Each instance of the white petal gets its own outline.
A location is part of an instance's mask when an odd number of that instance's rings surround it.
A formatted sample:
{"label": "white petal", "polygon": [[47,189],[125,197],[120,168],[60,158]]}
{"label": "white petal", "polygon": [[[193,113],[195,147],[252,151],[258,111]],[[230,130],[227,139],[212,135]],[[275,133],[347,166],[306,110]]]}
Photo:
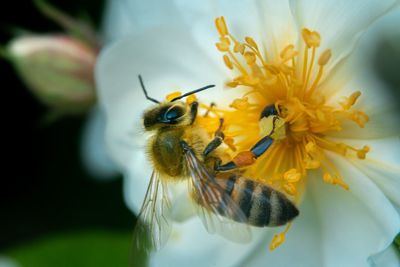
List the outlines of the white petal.
{"label": "white petal", "polygon": [[381,253],[379,253],[376,255],[370,257],[368,261],[371,267],[398,267],[400,263],[400,255],[397,248],[393,245],[390,245],[386,250]]}
{"label": "white petal", "polygon": [[286,241],[274,251],[269,251],[269,245],[274,234],[282,230],[282,228],[269,230],[268,228],[263,228],[267,233],[264,238],[263,242],[254,250],[238,263],[237,266],[262,267],[284,267],[288,266],[305,267],[324,267],[322,250],[323,244],[321,238],[321,222],[319,219],[319,215],[316,211],[316,203],[318,200],[311,194],[307,192],[300,207],[300,212],[299,217],[294,220],[291,228],[286,235]]}
{"label": "white petal", "polygon": [[297,25],[295,20],[290,9],[289,3],[290,2],[286,0],[278,1],[268,0],[270,1],[258,1],[260,6],[259,8],[259,12],[262,17],[262,22],[261,26],[262,34],[261,36],[266,47],[268,55],[273,59],[278,57],[279,53],[289,44],[295,44],[298,37]]}
{"label": "white petal", "polygon": [[400,230],[400,217],[391,203],[375,184],[357,168],[353,167],[344,159],[332,154],[331,157],[339,168],[346,182],[350,187],[350,191],[346,191],[339,187],[326,184],[316,175],[312,176],[308,178],[317,207],[316,211],[319,215],[322,227],[321,231],[323,263],[323,267],[346,266],[367,266],[367,258],[383,250],[390,245],[393,239]]}
{"label": "white petal", "polygon": [[[268,231],[267,229],[256,229],[253,242],[249,244],[239,244],[231,242],[217,235],[210,235],[204,228],[201,222],[197,217],[182,224],[175,224],[170,239],[164,248],[151,256],[150,261],[150,266],[158,267],[163,266],[187,266],[196,267],[213,266],[218,267],[233,266],[244,266],[240,264],[247,254],[259,247],[262,240]],[[265,255],[267,255],[267,247],[265,247]]]}
{"label": "white petal", "polygon": [[124,5],[125,0],[108,0],[105,9],[105,14],[103,19],[102,28],[103,42],[106,44],[113,41],[117,40],[133,31],[134,27],[127,10]]}
{"label": "white petal", "polygon": [[398,191],[400,187],[400,137],[396,137],[383,139],[363,141],[349,140],[344,139],[340,141],[356,147],[361,147],[364,145],[370,146],[370,150],[365,160],[351,159],[351,163],[359,169],[377,185],[393,203],[400,207],[400,195]]}
{"label": "white petal", "polygon": [[262,1],[255,0],[235,1],[230,0],[212,1],[203,1],[196,5],[192,2],[181,0],[174,0],[190,29],[191,33],[197,42],[201,44],[201,48],[215,58],[221,58],[221,53],[214,47],[219,38],[214,23],[215,17],[224,16],[229,30],[239,41],[244,41],[245,36],[253,37],[260,46],[261,50],[265,48],[271,58],[276,58],[280,51],[285,46],[295,41],[297,37],[297,29],[287,0],[277,1],[270,0]]}
{"label": "white petal", "polygon": [[183,22],[182,18],[171,0],[162,0],[164,1],[152,0],[143,1],[137,0],[109,0],[105,9],[106,11],[103,23],[103,33],[106,43],[118,40],[118,39],[133,33],[137,34],[153,28],[168,24],[172,27],[182,26]]}
{"label": "white petal", "polygon": [[133,157],[130,163],[128,162],[125,168],[123,183],[123,190],[125,202],[131,211],[132,210],[135,214],[138,214],[142,205],[145,195],[145,193],[149,183],[152,171],[151,167],[149,164],[147,157],[144,152],[144,150],[134,150],[135,157]]}
{"label": "white petal", "polygon": [[351,52],[356,42],[364,30],[381,16],[389,11],[396,4],[396,0],[384,0],[380,1],[370,0],[356,0],[352,1],[342,0],[320,0],[322,1],[306,0],[298,1],[292,0],[291,4],[300,30],[305,27],[318,31],[321,35],[322,40],[320,50],[321,51],[331,47],[333,55],[332,65],[336,64],[339,60]]}
{"label": "white petal", "polygon": [[382,138],[397,135],[400,129],[400,125],[398,122],[398,104],[387,85],[377,76],[375,67],[373,61],[378,51],[377,49],[382,36],[389,38],[393,33],[393,25],[400,24],[400,7],[388,16],[383,18],[366,32],[364,36],[360,39],[358,48],[346,58],[346,61],[336,66],[331,72],[327,80],[321,86],[321,92],[330,97],[330,103],[337,105],[341,96],[349,96],[354,92],[359,90],[362,94],[353,108],[366,112],[370,119],[365,128],[361,128],[354,122],[346,122],[343,126],[343,131],[331,135],[344,138],[354,138],[361,139]]}
{"label": "white petal", "polygon": [[102,180],[107,179],[111,179],[117,176],[119,172],[118,171],[116,166],[110,157],[105,141],[105,114],[99,109],[95,108],[90,114],[87,122],[83,131],[81,151],[82,159],[84,165],[89,173],[94,177]]}

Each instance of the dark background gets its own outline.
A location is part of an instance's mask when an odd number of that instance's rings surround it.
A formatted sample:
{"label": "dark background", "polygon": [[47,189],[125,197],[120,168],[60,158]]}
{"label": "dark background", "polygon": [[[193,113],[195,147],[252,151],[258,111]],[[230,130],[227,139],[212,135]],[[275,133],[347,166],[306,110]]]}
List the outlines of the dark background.
{"label": "dark background", "polygon": [[[1,124],[2,140],[1,151],[2,157],[0,185],[0,252],[14,248],[45,235],[89,229],[122,230],[131,231],[134,224],[134,218],[125,206],[122,195],[122,181],[120,177],[107,182],[98,182],[87,174],[82,165],[80,155],[80,146],[82,130],[86,120],[85,116],[65,117],[45,126],[42,121],[48,110],[36,100],[16,75],[12,65],[0,59],[1,99]],[[39,33],[56,32],[61,30],[56,24],[46,18],[37,10],[31,0],[12,0],[0,8],[0,44],[5,45],[12,35],[10,29],[17,27]],[[47,1],[74,16],[86,12],[95,23],[99,25],[104,1],[92,0],[77,0],[61,1]]]}

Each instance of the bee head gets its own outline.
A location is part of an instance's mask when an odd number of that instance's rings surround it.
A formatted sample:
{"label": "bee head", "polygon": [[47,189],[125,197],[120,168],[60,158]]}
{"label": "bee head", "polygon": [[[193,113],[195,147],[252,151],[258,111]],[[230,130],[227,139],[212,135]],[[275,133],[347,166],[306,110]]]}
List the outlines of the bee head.
{"label": "bee head", "polygon": [[188,126],[191,122],[191,118],[188,106],[184,103],[180,101],[174,102],[165,102],[161,103],[154,107],[146,111],[143,116],[143,121],[145,129],[148,131],[154,130],[166,127],[175,127]]}
{"label": "bee head", "polygon": [[191,112],[190,108],[183,102],[178,100],[183,98],[196,93],[210,88],[215,87],[215,85],[210,85],[191,91],[187,93],[174,98],[168,102],[161,102],[149,96],[145,88],[141,75],[138,76],[143,91],[146,98],[147,99],[157,104],[156,106],[146,111],[143,116],[145,130],[149,131],[167,127],[176,127],[187,126],[192,123],[197,111],[197,105],[192,107],[196,107],[195,112]]}

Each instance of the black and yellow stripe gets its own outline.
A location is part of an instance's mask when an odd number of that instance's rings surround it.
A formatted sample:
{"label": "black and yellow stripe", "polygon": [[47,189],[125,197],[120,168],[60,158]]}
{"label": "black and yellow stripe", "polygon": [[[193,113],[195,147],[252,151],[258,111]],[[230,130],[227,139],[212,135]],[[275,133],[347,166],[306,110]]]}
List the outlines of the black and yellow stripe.
{"label": "black and yellow stripe", "polygon": [[[295,205],[282,193],[266,185],[243,177],[238,174],[231,174],[228,179],[218,179],[218,183],[226,193],[224,197],[229,197],[236,203],[247,219],[248,224],[261,227],[266,226],[278,226],[283,225],[290,221],[297,216],[299,212]],[[223,210],[220,210],[221,214],[232,218],[231,219],[238,221],[238,218],[224,214]]]}

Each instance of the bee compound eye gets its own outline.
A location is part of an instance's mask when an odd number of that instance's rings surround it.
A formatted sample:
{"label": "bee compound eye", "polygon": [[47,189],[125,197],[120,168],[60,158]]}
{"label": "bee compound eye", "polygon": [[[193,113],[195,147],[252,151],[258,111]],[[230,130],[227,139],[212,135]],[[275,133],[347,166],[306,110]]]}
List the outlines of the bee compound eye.
{"label": "bee compound eye", "polygon": [[172,107],[171,109],[167,110],[166,114],[165,115],[165,119],[168,121],[175,120],[183,115],[182,109],[177,107]]}

